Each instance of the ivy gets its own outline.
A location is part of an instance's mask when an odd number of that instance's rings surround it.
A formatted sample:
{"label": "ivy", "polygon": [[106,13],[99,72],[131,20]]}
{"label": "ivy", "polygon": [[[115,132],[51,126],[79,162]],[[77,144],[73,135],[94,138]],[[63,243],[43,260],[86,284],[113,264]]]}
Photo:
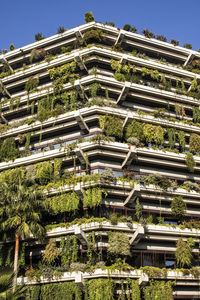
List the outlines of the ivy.
{"label": "ivy", "polygon": [[50,209],[51,209],[53,213],[57,215],[57,214],[67,212],[73,212],[78,209],[79,205],[80,198],[78,196],[75,192],[70,192],[72,193],[67,193],[55,196],[48,199],[47,202]]}
{"label": "ivy", "polygon": [[74,235],[72,236],[61,237],[60,247],[61,251],[61,264],[64,265],[70,264],[76,262],[78,258],[78,247],[76,235],[75,237]]}
{"label": "ivy", "polygon": [[99,119],[100,128],[104,131],[105,131],[106,135],[110,136],[119,137],[117,138],[122,138],[123,134],[123,121],[119,118],[121,117],[109,115],[102,115],[104,116],[100,116]]}
{"label": "ivy", "polygon": [[108,253],[115,256],[122,255],[129,256],[130,254],[130,247],[129,238],[127,234],[120,232],[109,232],[108,237],[108,244],[109,242],[108,249]]}

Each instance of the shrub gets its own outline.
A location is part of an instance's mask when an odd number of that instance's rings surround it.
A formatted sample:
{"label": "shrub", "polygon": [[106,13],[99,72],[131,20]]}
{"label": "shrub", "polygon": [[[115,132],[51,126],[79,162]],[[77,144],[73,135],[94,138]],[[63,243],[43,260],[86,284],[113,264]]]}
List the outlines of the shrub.
{"label": "shrub", "polygon": [[171,39],[171,42],[169,42],[175,46],[178,46],[179,45],[179,41],[175,40],[176,39]]}
{"label": "shrub", "polygon": [[93,29],[86,31],[83,36],[83,43],[89,43],[87,44],[91,43],[96,42],[101,42],[103,37],[103,31],[99,29]]}
{"label": "shrub", "polygon": [[187,49],[192,49],[192,44],[187,43],[182,46]]}
{"label": "shrub", "polygon": [[65,30],[64,26],[59,26],[57,30],[57,34],[60,34],[65,32]]}
{"label": "shrub", "polygon": [[127,24],[125,24],[123,28],[125,31],[130,31],[131,27],[131,25]]}
{"label": "shrub", "polygon": [[144,138],[143,128],[144,124],[138,121],[134,120],[128,125],[128,126],[126,130],[126,140],[128,141],[129,138],[135,138],[139,140],[140,141],[142,141]]}
{"label": "shrub", "polygon": [[124,82],[126,81],[125,75],[120,73],[115,73],[114,78],[119,81]]}
{"label": "shrub", "polygon": [[143,33],[145,37],[150,38],[154,38],[155,37],[154,34],[155,33],[153,33],[147,29],[143,29],[142,32]]}
{"label": "shrub", "polygon": [[42,33],[39,33],[35,34],[35,41],[39,41],[45,38],[45,37],[42,36]]}
{"label": "shrub", "polygon": [[180,218],[184,216],[186,208],[186,205],[181,196],[175,196],[173,199],[172,204],[171,202],[171,207],[172,215],[178,218]]}
{"label": "shrub", "polygon": [[116,176],[115,176],[110,168],[105,168],[105,169],[100,175],[100,179],[101,183],[105,184],[106,183],[113,183],[115,184],[117,180]]}
{"label": "shrub", "polygon": [[11,51],[15,50],[15,48],[13,44],[11,44],[9,48],[10,48],[10,52]]}
{"label": "shrub", "polygon": [[131,29],[132,34],[133,33],[136,33],[137,31],[137,29],[134,25]]}
{"label": "shrub", "polygon": [[158,35],[157,34],[156,39],[164,42],[167,42],[167,38],[163,35]]}
{"label": "shrub", "polygon": [[41,48],[42,49],[34,49],[31,51],[30,58],[30,63],[37,61],[41,59],[44,59],[47,53],[46,50]]}
{"label": "shrub", "polygon": [[94,21],[94,16],[92,12],[88,12],[86,13],[85,14],[85,23],[88,23]]}

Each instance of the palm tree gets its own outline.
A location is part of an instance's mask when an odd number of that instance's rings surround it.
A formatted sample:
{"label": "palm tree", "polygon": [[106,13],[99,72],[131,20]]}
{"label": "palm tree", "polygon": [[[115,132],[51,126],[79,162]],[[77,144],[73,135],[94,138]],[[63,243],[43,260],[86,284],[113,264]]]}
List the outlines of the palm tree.
{"label": "palm tree", "polygon": [[24,286],[21,286],[16,289],[14,293],[13,292],[13,285],[14,273],[1,272],[0,275],[0,300],[15,300],[24,298],[25,292],[26,290]]}
{"label": "palm tree", "polygon": [[10,233],[10,231],[15,239],[14,266],[13,291],[17,290],[16,289],[17,281],[18,263],[19,247],[20,240],[30,237],[35,237],[40,238],[45,235],[45,230],[40,223],[41,217],[41,210],[45,208],[44,195],[41,191],[39,191],[34,187],[28,187],[24,184],[15,185],[4,183],[0,183],[0,214],[1,222],[0,226],[4,233]]}

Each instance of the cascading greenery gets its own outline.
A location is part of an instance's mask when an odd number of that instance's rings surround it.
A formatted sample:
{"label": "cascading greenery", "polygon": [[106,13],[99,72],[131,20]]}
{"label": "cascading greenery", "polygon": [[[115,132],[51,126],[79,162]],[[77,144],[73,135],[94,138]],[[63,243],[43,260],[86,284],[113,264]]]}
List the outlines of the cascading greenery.
{"label": "cascading greenery", "polygon": [[60,242],[60,246],[61,264],[64,265],[70,264],[76,262],[78,258],[78,245],[76,236],[73,235],[71,236],[62,237]]}
{"label": "cascading greenery", "polygon": [[131,137],[137,138],[139,141],[143,141],[144,137],[143,128],[144,127],[144,123],[134,120],[128,125],[128,126],[126,130],[126,140]]}
{"label": "cascading greenery", "polygon": [[0,152],[0,161],[5,161],[14,160],[20,156],[20,152],[18,148],[16,146],[15,139],[12,137],[5,139],[1,145]]}
{"label": "cascading greenery", "polygon": [[159,281],[153,281],[152,279],[149,286],[144,287],[143,291],[144,293],[144,300],[172,300],[173,298],[173,293],[172,286],[171,282]]}
{"label": "cascading greenery", "polygon": [[173,199],[172,203],[171,204],[171,209],[172,215],[180,219],[181,218],[185,215],[186,205],[181,196],[175,196]]}
{"label": "cascading greenery", "polygon": [[125,256],[129,256],[130,254],[130,246],[129,239],[128,235],[122,232],[109,232],[108,235],[108,253],[114,256],[125,255]]}
{"label": "cascading greenery", "polygon": [[175,143],[176,139],[176,132],[175,128],[168,128],[167,131],[168,139],[169,143],[169,147],[172,148],[174,148]]}
{"label": "cascading greenery", "polygon": [[101,205],[102,201],[102,192],[101,188],[91,188],[93,189],[88,189],[83,191],[83,207],[95,208],[97,206]]}
{"label": "cascading greenery", "polygon": [[190,152],[194,153],[199,152],[200,152],[200,136],[198,134],[194,134],[194,133],[190,135],[189,146]]}
{"label": "cascading greenery", "polygon": [[162,145],[164,141],[164,130],[161,126],[157,126],[150,124],[145,124],[143,128],[143,131],[145,139],[147,143],[154,143],[158,145]]}
{"label": "cascading greenery", "polygon": [[[13,267],[14,259],[14,244],[5,244],[5,243],[0,245],[0,267]],[[22,242],[20,245],[19,253],[18,266],[25,266],[25,253],[27,244],[26,242]]]}
{"label": "cascading greenery", "polygon": [[51,162],[52,161],[43,161],[45,162],[38,163],[34,165],[35,172],[36,176],[36,180],[42,185],[44,185],[51,181],[53,177],[53,166]]}
{"label": "cascading greenery", "polygon": [[102,115],[104,116],[100,116],[99,119],[100,128],[107,134],[105,135],[117,137],[119,138],[122,138],[123,134],[123,121],[119,118],[121,117],[109,115]]}
{"label": "cascading greenery", "polygon": [[192,238],[189,238],[186,243],[182,238],[179,238],[177,242],[176,247],[175,255],[177,262],[178,266],[182,268],[182,267],[187,266],[191,266],[192,258],[192,247],[194,247],[194,242]]}
{"label": "cascading greenery", "polygon": [[193,173],[194,171],[195,165],[196,167],[196,163],[195,161],[192,153],[187,153],[185,156],[185,160],[187,167],[189,171],[189,172]]}
{"label": "cascading greenery", "polygon": [[26,294],[26,299],[31,300],[39,300],[37,299],[44,300],[48,299],[51,300],[82,300],[82,293],[81,289],[76,283],[72,282],[67,282],[61,283],[55,283],[47,284],[32,286],[28,287]]}
{"label": "cascading greenery", "polygon": [[93,280],[88,280],[86,283],[86,291],[85,300],[114,300],[114,288],[115,286],[113,280],[109,279],[91,279]]}
{"label": "cascading greenery", "polygon": [[54,89],[54,94],[56,94],[62,92],[63,86],[65,84],[69,82],[72,83],[79,77],[75,72],[77,68],[77,64],[75,60],[73,61],[65,64],[59,67],[52,68],[48,70],[50,77],[50,79],[54,81],[54,85],[53,83]]}
{"label": "cascading greenery", "polygon": [[49,198],[47,200],[48,205],[52,212],[57,215],[57,214],[67,212],[73,212],[77,210],[79,206],[80,199],[76,193],[74,192],[70,192],[72,193],[66,193]]}

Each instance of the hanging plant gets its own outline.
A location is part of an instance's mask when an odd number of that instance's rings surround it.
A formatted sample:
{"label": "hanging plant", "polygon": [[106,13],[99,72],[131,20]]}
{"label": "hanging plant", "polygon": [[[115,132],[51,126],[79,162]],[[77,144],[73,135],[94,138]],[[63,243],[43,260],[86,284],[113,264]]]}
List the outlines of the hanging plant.
{"label": "hanging plant", "polygon": [[185,156],[185,161],[188,168],[189,172],[192,172],[193,174],[194,170],[194,169],[196,165],[196,163],[192,154],[193,153],[187,153]]}
{"label": "hanging plant", "polygon": [[178,266],[182,267],[187,266],[189,267],[191,265],[192,259],[192,248],[194,245],[190,240],[186,242],[181,238],[179,238],[177,242],[176,247],[175,255],[177,262]]}
{"label": "hanging plant", "polygon": [[54,161],[54,178],[57,179],[61,176],[60,175],[62,164],[62,158],[55,158]]}
{"label": "hanging plant", "polygon": [[80,287],[74,282],[58,282],[60,283],[43,284],[41,285],[40,298],[36,298],[33,300],[42,299],[47,299],[52,300],[50,299],[57,300],[71,300],[73,299],[78,300],[82,300],[82,292]]}
{"label": "hanging plant", "polygon": [[132,138],[132,137],[136,138],[140,141],[142,141],[144,139],[144,135],[143,130],[144,124],[138,121],[134,120],[128,125],[128,126],[126,130],[126,141],[128,138]]}
{"label": "hanging plant", "polygon": [[144,300],[173,300],[173,293],[172,286],[171,282],[159,281],[153,281],[153,279],[150,283],[150,285],[143,288],[144,296]]}
{"label": "hanging plant", "polygon": [[108,115],[102,115],[104,116],[100,116],[99,119],[100,128],[107,134],[105,135],[117,137],[119,138],[122,138],[123,134],[123,122],[118,116]]}
{"label": "hanging plant", "polygon": [[2,144],[0,150],[0,161],[5,161],[14,160],[19,157],[20,157],[20,152],[18,148],[16,146],[15,141],[16,140],[12,137],[5,139]]}
{"label": "hanging plant", "polygon": [[193,108],[193,120],[195,123],[200,122],[200,111],[199,107],[195,106],[193,106],[192,110]]}
{"label": "hanging plant", "polygon": [[180,129],[177,133],[179,142],[179,146],[180,146],[182,152],[184,152],[185,148],[185,132],[184,131],[180,131]]}
{"label": "hanging plant", "polygon": [[186,203],[184,202],[182,197],[180,196],[175,196],[173,199],[173,200],[171,204],[171,209],[172,215],[180,219],[181,218],[185,215],[186,205]]}
{"label": "hanging plant", "polygon": [[91,189],[88,189],[83,191],[83,207],[95,208],[97,206],[101,205],[102,201],[102,192],[101,188],[95,188]]}
{"label": "hanging plant", "polygon": [[45,251],[43,253],[43,261],[46,263],[51,264],[55,263],[55,262],[58,258],[60,255],[60,251],[57,247],[56,245],[56,241],[54,239],[50,239],[47,245],[46,246]]}
{"label": "hanging plant", "polygon": [[174,148],[175,143],[176,139],[176,132],[175,128],[168,128],[167,131],[169,144],[170,148]]}
{"label": "hanging plant", "polygon": [[161,126],[157,126],[150,124],[145,124],[143,128],[143,131],[145,139],[147,143],[155,143],[159,145],[162,145],[164,142],[164,130]]}
{"label": "hanging plant", "polygon": [[69,235],[71,236],[62,237],[61,239],[60,246],[61,264],[64,265],[70,264],[76,262],[78,258],[78,247],[77,240],[76,236],[72,235],[74,236]]}
{"label": "hanging plant", "polygon": [[189,146],[190,152],[194,153],[199,152],[200,152],[200,136],[198,134],[194,134],[194,133],[190,135]]}
{"label": "hanging plant", "polygon": [[52,180],[53,176],[53,166],[51,162],[52,161],[43,161],[45,162],[38,163],[34,165],[34,167],[36,175],[36,179],[41,185],[45,185]]}
{"label": "hanging plant", "polygon": [[114,300],[114,286],[115,288],[114,282],[110,279],[91,279],[86,282],[86,290],[87,300]]}
{"label": "hanging plant", "polygon": [[107,250],[111,255],[116,256],[122,255],[129,256],[131,255],[130,251],[130,247],[129,238],[127,234],[120,232],[109,232],[108,235],[108,250]]}
{"label": "hanging plant", "polygon": [[57,215],[57,214],[67,212],[73,212],[77,210],[79,206],[80,199],[76,193],[74,192],[70,192],[72,193],[67,193],[55,196],[47,199],[47,203],[52,212]]}

